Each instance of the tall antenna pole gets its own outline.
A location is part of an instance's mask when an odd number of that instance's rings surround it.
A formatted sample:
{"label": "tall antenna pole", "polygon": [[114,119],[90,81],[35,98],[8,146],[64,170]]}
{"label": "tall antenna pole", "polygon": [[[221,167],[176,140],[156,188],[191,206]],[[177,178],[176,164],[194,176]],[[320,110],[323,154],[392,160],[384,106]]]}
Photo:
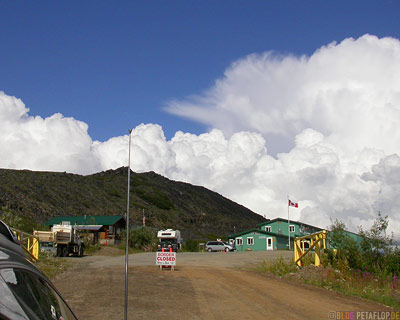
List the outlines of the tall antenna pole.
{"label": "tall antenna pole", "polygon": [[128,263],[129,241],[129,210],[130,188],[130,173],[131,143],[131,134],[132,130],[130,128],[129,131],[129,142],[128,169],[128,173],[127,194],[127,200],[126,221],[126,244],[125,265],[125,306],[124,319],[127,320],[128,318],[128,267]]}
{"label": "tall antenna pole", "polygon": [[288,208],[288,246],[289,250],[291,249],[290,236],[290,224],[289,209],[290,205],[289,207],[289,195],[287,195],[288,202],[287,200]]}

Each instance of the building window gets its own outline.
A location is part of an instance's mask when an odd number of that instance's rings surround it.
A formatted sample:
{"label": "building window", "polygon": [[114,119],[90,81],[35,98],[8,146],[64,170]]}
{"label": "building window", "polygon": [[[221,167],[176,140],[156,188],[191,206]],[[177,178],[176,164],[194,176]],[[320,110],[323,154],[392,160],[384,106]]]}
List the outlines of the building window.
{"label": "building window", "polygon": [[236,245],[240,246],[243,245],[243,239],[241,238],[236,238]]}
{"label": "building window", "polygon": [[271,226],[265,226],[265,231],[267,232],[271,232]]}
{"label": "building window", "polygon": [[289,227],[289,231],[290,233],[294,233],[295,231],[295,225],[290,225]]}
{"label": "building window", "polygon": [[247,240],[247,245],[254,245],[254,238],[252,237],[248,237]]}

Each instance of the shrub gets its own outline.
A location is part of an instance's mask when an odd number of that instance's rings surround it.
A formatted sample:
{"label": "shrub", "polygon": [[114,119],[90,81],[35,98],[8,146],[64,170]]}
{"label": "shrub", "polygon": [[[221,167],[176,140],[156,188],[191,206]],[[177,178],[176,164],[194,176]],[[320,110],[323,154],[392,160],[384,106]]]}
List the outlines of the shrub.
{"label": "shrub", "polygon": [[[363,239],[361,245],[361,250],[362,252],[364,265],[369,267],[371,271],[378,273],[388,271],[392,274],[395,271],[397,275],[399,271],[399,267],[392,264],[398,261],[398,250],[393,250],[393,235],[387,236],[386,232],[388,225],[388,216],[383,217],[379,212],[378,216],[373,225],[369,231],[364,231],[360,227],[360,234]],[[388,262],[390,262],[390,266],[388,266]]]}
{"label": "shrub", "polygon": [[399,276],[400,274],[400,250],[396,247],[393,251],[386,254],[384,267],[384,273],[388,274],[389,275]]}
{"label": "shrub", "polygon": [[393,235],[389,236],[386,233],[388,225],[388,216],[384,217],[379,213],[370,230],[364,232],[361,227],[359,234],[362,239],[360,246],[353,239],[349,237],[345,231],[345,226],[343,222],[336,220],[331,227],[331,231],[328,235],[329,244],[334,248],[325,251],[326,256],[324,258],[325,265],[330,265],[336,269],[345,272],[353,270],[361,270],[370,272],[383,279],[389,277],[400,275],[400,251],[397,247],[393,249]]}
{"label": "shrub", "polygon": [[259,267],[257,267],[257,271],[262,272],[262,273],[269,272],[273,274],[281,277],[287,274],[295,272],[297,268],[293,262],[287,262],[280,256],[279,258],[273,261],[266,261],[265,258]]}
{"label": "shrub", "polygon": [[168,210],[172,209],[174,206],[173,202],[170,199],[166,194],[158,190],[151,187],[141,187],[143,186],[136,188],[134,191],[138,196],[150,203],[161,209]]}
{"label": "shrub", "polygon": [[1,207],[3,208],[0,208],[0,219],[9,226],[16,229],[23,231],[27,233],[32,233],[34,229],[38,229],[38,225],[34,220],[24,216],[19,215],[15,213],[9,209],[5,207]]}
{"label": "shrub", "polygon": [[[133,230],[131,229],[129,233],[129,241],[128,239],[129,246],[139,249],[148,251],[155,250],[157,245],[157,240],[156,233],[153,229],[147,228],[140,228]],[[126,233],[124,230],[121,234],[121,239],[122,237],[124,244],[126,241]]]}
{"label": "shrub", "polygon": [[363,264],[360,247],[355,240],[351,238],[345,230],[345,224],[339,220],[335,220],[330,228],[331,230],[328,234],[328,241],[331,249],[327,250],[327,254],[328,260],[333,267],[343,271],[349,268],[353,269],[362,268]]}
{"label": "shrub", "polygon": [[184,249],[185,251],[194,252],[198,252],[199,250],[199,242],[194,240],[188,239],[184,244]]}
{"label": "shrub", "polygon": [[85,247],[84,252],[85,250],[85,254],[92,254],[101,249],[101,245],[99,244],[86,244]]}

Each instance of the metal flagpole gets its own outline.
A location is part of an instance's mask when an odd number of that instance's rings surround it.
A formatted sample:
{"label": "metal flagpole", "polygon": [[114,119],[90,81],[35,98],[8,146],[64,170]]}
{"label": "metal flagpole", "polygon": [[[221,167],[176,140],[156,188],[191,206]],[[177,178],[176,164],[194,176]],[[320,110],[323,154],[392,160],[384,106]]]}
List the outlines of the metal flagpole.
{"label": "metal flagpole", "polygon": [[129,241],[129,210],[130,188],[130,160],[131,138],[131,134],[132,130],[130,128],[129,130],[129,142],[128,169],[128,174],[127,195],[127,201],[126,222],[126,243],[125,264],[125,306],[124,319],[127,320],[128,318],[127,312],[128,308],[128,263]]}
{"label": "metal flagpole", "polygon": [[289,246],[288,244],[289,250],[291,249],[290,238],[290,224],[289,209],[290,205],[289,204],[290,199],[289,201],[289,196],[287,196],[288,202],[287,200],[288,210],[288,240]]}

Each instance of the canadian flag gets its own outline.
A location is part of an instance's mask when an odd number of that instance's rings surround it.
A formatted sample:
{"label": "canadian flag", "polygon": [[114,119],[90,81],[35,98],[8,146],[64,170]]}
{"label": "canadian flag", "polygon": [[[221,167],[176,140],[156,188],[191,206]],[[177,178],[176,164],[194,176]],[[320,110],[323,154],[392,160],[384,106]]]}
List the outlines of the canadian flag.
{"label": "canadian flag", "polygon": [[288,200],[288,206],[292,206],[298,208],[298,203],[292,202],[290,201],[292,200]]}

